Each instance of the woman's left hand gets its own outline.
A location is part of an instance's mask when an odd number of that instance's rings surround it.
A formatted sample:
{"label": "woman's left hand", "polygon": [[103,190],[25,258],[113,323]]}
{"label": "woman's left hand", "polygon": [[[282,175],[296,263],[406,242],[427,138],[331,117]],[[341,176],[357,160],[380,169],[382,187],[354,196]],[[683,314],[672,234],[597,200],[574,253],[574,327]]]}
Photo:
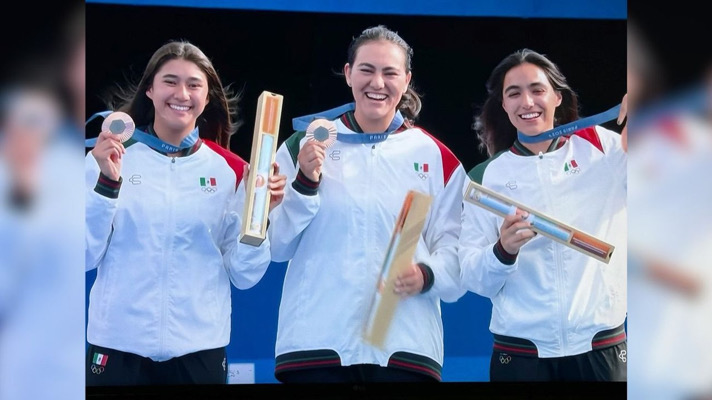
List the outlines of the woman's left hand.
{"label": "woman's left hand", "polygon": [[419,266],[413,263],[408,268],[396,278],[394,289],[394,292],[402,297],[406,297],[418,294],[422,291],[424,283],[424,278]]}
{"label": "woman's left hand", "polygon": [[269,207],[269,211],[272,211],[276,206],[280,204],[283,199],[284,195],[284,189],[286,185],[287,180],[286,175],[279,175],[279,166],[277,162],[273,163],[274,172],[269,178],[270,202]]}

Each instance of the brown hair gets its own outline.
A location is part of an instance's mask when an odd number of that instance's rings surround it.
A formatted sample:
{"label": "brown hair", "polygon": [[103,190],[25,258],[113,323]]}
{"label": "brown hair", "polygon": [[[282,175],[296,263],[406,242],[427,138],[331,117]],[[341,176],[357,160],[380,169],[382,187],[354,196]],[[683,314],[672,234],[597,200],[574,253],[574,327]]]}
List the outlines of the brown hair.
{"label": "brown hair", "polygon": [[198,119],[197,124],[202,138],[214,141],[224,148],[229,148],[229,141],[232,134],[236,131],[240,124],[236,119],[238,110],[237,104],[241,95],[232,93],[229,87],[224,87],[210,59],[196,46],[185,40],[173,40],[168,42],[155,51],[150,59],[138,84],[128,89],[121,89],[113,96],[118,100],[114,106],[114,101],[110,101],[109,108],[125,112],[133,117],[137,126],[144,126],[152,123],[154,116],[154,109],[152,101],[145,94],[152,83],[155,75],[166,62],[176,59],[183,59],[194,63],[205,73],[208,83],[208,94],[209,100],[203,112]]}
{"label": "brown hair", "polygon": [[506,113],[502,107],[504,78],[507,72],[513,68],[525,63],[530,63],[542,69],[547,77],[549,82],[555,90],[561,93],[562,97],[561,105],[555,111],[555,125],[561,125],[578,119],[578,96],[568,84],[566,79],[557,66],[545,56],[532,50],[524,48],[513,53],[504,58],[495,68],[491,74],[486,84],[488,96],[479,114],[475,116],[473,127],[480,142],[479,146],[480,150],[485,150],[491,156],[510,147],[517,137],[516,129],[511,123]]}
{"label": "brown hair", "polygon": [[[405,66],[406,72],[411,72],[411,66],[413,54],[412,48],[395,32],[382,25],[367,28],[357,37],[352,40],[347,52],[347,61],[350,66],[354,64],[358,49],[363,45],[369,42],[376,41],[388,41],[400,47],[405,52]],[[402,96],[397,106],[405,118],[411,123],[416,119],[422,107],[420,96],[413,87],[412,80],[406,91]]]}

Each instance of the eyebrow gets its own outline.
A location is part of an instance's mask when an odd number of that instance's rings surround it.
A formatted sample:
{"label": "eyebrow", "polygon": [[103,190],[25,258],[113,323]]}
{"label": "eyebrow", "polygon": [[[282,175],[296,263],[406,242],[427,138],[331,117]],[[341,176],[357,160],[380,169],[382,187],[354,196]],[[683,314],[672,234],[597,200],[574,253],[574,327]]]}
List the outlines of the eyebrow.
{"label": "eyebrow", "polygon": [[[504,89],[504,93],[506,93],[512,90],[521,90],[521,87],[517,85],[510,85]],[[538,82],[534,82],[528,85],[528,87],[536,87],[545,86],[545,84],[537,81]]]}
{"label": "eyebrow", "polygon": [[[369,63],[363,62],[357,65],[357,67],[366,67],[374,69],[378,69],[373,65]],[[382,69],[385,71],[397,71],[400,70],[396,67],[391,66],[387,66]]]}
{"label": "eyebrow", "polygon": [[[165,74],[160,77],[164,78],[168,78],[179,79],[181,78],[177,75],[173,74],[168,73],[170,74]],[[197,77],[193,76],[187,78],[187,81],[197,81],[202,82],[204,81],[201,77]]]}

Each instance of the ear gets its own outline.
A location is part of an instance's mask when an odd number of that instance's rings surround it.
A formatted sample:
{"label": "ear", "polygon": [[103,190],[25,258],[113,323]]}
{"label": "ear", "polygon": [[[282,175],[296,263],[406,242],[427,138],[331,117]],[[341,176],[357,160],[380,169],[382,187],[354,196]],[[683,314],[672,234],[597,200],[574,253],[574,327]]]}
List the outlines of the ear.
{"label": "ear", "polygon": [[152,86],[148,86],[150,87],[145,91],[146,95],[149,99],[153,100],[152,95]]}
{"label": "ear", "polygon": [[406,87],[403,94],[405,94],[406,93],[411,81],[412,77],[412,73],[413,72],[409,71],[406,76]]}
{"label": "ear", "polygon": [[556,91],[557,101],[556,107],[557,105],[557,107],[561,105],[562,99],[562,95],[560,91]]}
{"label": "ear", "polygon": [[350,77],[351,69],[349,64],[347,63],[346,63],[343,68],[343,72],[346,80],[347,85],[350,87],[352,87],[351,80],[350,82]]}

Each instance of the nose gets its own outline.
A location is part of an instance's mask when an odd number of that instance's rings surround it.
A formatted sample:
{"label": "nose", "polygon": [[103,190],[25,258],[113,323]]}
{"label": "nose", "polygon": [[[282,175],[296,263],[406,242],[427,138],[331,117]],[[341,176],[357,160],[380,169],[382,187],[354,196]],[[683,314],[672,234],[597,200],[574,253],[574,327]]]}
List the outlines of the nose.
{"label": "nose", "polygon": [[188,100],[189,98],[189,93],[188,88],[184,85],[178,85],[176,88],[174,95],[177,99],[182,100]]}
{"label": "nose", "polygon": [[375,89],[382,89],[384,86],[384,81],[382,75],[379,73],[374,73],[372,78],[371,81],[371,86]]}
{"label": "nose", "polygon": [[524,92],[522,96],[522,103],[525,108],[530,108],[534,105],[533,96],[532,96],[528,93]]}

